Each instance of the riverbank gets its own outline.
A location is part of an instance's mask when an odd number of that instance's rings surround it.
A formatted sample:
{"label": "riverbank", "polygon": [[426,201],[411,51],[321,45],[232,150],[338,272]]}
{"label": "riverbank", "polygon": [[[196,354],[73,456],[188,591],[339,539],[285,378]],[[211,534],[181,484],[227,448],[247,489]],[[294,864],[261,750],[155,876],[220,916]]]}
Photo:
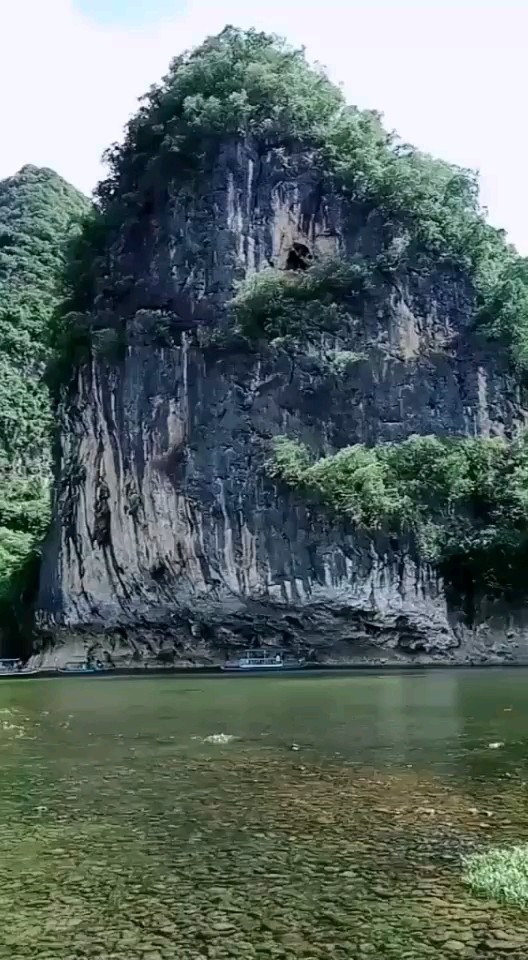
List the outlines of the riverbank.
{"label": "riverbank", "polygon": [[92,672],[72,672],[48,669],[0,674],[0,680],[71,679],[91,680],[98,679],[136,679],[196,676],[212,679],[246,678],[250,677],[307,676],[378,675],[387,673],[393,675],[438,672],[455,672],[489,670],[515,670],[528,668],[528,661],[522,662],[505,662],[463,663],[459,662],[401,663],[377,664],[373,663],[321,664],[308,664],[302,667],[273,670],[255,670],[225,671],[218,666],[133,667],[104,669]]}

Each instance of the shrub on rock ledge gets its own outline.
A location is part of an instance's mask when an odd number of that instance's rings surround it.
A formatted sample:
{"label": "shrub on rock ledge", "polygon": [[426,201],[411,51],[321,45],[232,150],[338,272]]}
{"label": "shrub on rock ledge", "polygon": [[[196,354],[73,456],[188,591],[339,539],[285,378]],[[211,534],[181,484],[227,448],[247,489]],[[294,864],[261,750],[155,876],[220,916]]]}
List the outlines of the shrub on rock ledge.
{"label": "shrub on rock ledge", "polygon": [[425,562],[435,564],[441,573],[460,593],[477,592],[505,596],[526,593],[526,569],[528,561],[528,436],[524,435],[511,442],[498,438],[479,438],[414,436],[400,442],[381,443],[374,447],[357,444],[340,450],[334,454],[315,459],[305,446],[287,437],[276,437],[274,445],[274,455],[268,466],[269,475],[284,482],[310,500],[372,533],[382,530],[393,535],[410,534],[414,539],[419,557]]}

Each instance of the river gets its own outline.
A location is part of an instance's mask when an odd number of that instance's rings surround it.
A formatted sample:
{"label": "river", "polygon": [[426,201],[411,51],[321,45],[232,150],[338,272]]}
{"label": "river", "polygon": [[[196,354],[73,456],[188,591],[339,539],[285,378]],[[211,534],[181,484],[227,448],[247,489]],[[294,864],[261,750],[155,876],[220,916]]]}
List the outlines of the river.
{"label": "river", "polygon": [[[524,958],[528,955],[528,911],[473,897],[461,880],[461,856],[497,844],[528,840],[528,670],[476,670],[381,676],[285,676],[245,678],[68,679],[0,682],[0,958],[12,960],[67,960],[98,957],[107,960],[188,960],[232,958],[392,958],[396,960],[495,957]],[[207,738],[224,733],[221,743]]]}

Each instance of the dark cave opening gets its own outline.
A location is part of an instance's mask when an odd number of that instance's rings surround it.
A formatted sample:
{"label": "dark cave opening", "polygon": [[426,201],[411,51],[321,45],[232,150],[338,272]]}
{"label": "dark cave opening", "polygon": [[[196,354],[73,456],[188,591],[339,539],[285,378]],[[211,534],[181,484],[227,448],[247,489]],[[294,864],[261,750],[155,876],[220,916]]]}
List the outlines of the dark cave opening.
{"label": "dark cave opening", "polygon": [[286,262],[286,270],[294,271],[301,270],[306,270],[310,265],[313,259],[312,253],[306,244],[299,242],[294,242],[289,251]]}

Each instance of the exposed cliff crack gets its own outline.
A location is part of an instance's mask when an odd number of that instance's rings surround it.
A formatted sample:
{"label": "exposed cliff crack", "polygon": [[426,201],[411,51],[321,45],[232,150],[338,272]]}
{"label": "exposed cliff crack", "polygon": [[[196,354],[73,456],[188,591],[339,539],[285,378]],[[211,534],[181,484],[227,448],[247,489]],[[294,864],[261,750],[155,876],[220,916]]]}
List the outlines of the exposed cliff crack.
{"label": "exposed cliff crack", "polygon": [[261,154],[257,152],[258,159],[256,163],[256,174],[254,169],[252,187],[252,191],[254,199],[252,206],[252,213],[258,215],[260,212],[259,193],[263,172],[263,162]]}
{"label": "exposed cliff crack", "polygon": [[83,556],[82,539],[79,528],[79,502],[81,490],[85,491],[86,475],[86,469],[79,461],[81,442],[80,432],[81,424],[78,414],[67,416],[62,408],[61,415],[67,424],[70,440],[68,455],[62,469],[62,479],[59,491],[59,500],[63,513],[64,532],[67,564],[72,564],[71,550],[75,556],[81,595],[89,603],[83,583],[85,568]]}
{"label": "exposed cliff crack", "polygon": [[[102,437],[100,434],[97,453],[94,466],[96,482],[95,481],[94,522],[92,532],[92,542],[101,548],[110,582],[116,578],[123,592],[123,596],[127,601],[132,596],[124,578],[125,572],[118,562],[112,540],[111,529],[110,489],[102,474],[103,467],[104,449]],[[122,605],[123,599],[118,593],[116,597],[118,602]]]}

